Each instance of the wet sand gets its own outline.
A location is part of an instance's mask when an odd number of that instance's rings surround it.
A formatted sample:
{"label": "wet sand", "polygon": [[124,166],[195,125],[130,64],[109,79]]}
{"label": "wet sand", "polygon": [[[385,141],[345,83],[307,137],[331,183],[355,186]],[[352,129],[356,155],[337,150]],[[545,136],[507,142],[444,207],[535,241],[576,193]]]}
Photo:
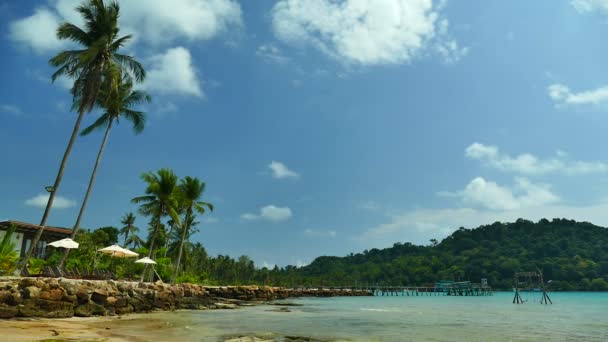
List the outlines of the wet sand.
{"label": "wet sand", "polygon": [[[150,314],[134,314],[126,316],[80,318],[76,317],[63,319],[24,318],[4,320],[0,320],[0,340],[17,342],[26,341],[112,341],[118,342],[129,341],[149,341],[151,336],[155,336],[154,341],[164,341],[162,335],[157,334],[164,326],[158,318],[154,318],[155,313]],[[119,328],[131,326],[131,330]],[[146,336],[141,336],[140,331],[144,331]],[[133,329],[136,325],[138,329]]]}

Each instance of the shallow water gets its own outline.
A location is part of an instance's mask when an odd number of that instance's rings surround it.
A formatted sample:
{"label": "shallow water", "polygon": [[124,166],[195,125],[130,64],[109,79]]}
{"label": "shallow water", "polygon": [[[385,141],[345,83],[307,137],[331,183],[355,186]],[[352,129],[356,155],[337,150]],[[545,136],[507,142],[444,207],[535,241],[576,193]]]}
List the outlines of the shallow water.
{"label": "shallow water", "polygon": [[[143,338],[154,336],[155,340],[223,341],[222,336],[231,335],[239,336],[272,333],[265,336],[303,336],[329,340],[368,341],[536,341],[544,340],[559,341],[608,341],[608,293],[550,293],[554,305],[540,305],[536,294],[524,295],[529,301],[522,305],[511,304],[513,294],[504,292],[488,297],[426,297],[370,297],[310,298],[289,300],[304,306],[289,307],[290,312],[276,312],[276,306],[260,306],[243,308],[235,310],[186,311],[152,314],[139,319],[113,324],[112,330],[134,333]],[[143,330],[142,323],[146,324]]]}

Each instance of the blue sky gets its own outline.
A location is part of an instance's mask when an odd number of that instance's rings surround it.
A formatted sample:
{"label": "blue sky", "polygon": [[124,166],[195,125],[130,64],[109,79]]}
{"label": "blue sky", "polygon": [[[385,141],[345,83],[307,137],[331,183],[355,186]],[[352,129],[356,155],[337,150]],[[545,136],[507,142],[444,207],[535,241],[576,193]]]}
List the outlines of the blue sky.
{"label": "blue sky", "polygon": [[[83,223],[83,227],[118,226],[121,215],[137,209],[129,200],[145,191],[139,174],[169,166],[180,176],[196,176],[207,182],[206,199],[216,205],[216,212],[201,219],[200,232],[195,236],[212,254],[249,255],[260,265],[307,264],[318,255],[341,255],[400,242],[428,243],[429,238],[441,239],[460,226],[471,227],[498,221],[565,217],[608,226],[608,152],[604,145],[608,116],[608,43],[608,0],[483,1],[471,2],[414,0],[365,1],[293,0],[236,1],[226,0],[146,1],[122,1],[121,28],[137,38],[124,50],[140,59],[148,71],[148,80],[141,86],[152,94],[146,130],[136,137],[125,122],[113,129]],[[51,85],[48,58],[70,45],[54,39],[54,28],[65,19],[78,24],[74,0],[0,2],[3,90],[0,94],[1,218],[38,222],[42,214],[44,186],[52,184],[75,118],[69,110],[70,98],[64,80]],[[69,227],[73,226],[102,135],[92,134],[77,141],[48,224]],[[138,216],[137,225],[145,229],[148,219]],[[98,113],[92,112],[85,121],[91,123]]]}

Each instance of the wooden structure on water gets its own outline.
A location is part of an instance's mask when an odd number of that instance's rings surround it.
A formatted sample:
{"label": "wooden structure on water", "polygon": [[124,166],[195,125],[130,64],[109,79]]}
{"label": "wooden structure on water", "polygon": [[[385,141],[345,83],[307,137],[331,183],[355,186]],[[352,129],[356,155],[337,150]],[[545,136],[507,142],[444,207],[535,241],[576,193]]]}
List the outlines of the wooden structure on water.
{"label": "wooden structure on water", "polygon": [[543,278],[543,273],[539,270],[535,272],[515,272],[514,277],[514,289],[515,293],[513,301],[514,304],[522,304],[526,302],[521,296],[521,292],[535,293],[539,293],[541,298],[540,301],[541,304],[553,304],[551,300],[546,291],[546,287]]}
{"label": "wooden structure on water", "polygon": [[380,286],[372,287],[373,294],[377,296],[489,296],[493,295],[493,291],[491,287],[487,286],[487,283],[478,284],[467,281],[458,282],[450,281],[441,281],[432,286]]}
{"label": "wooden structure on water", "polygon": [[369,291],[371,295],[376,296],[490,296],[494,294],[492,288],[486,284],[488,282],[482,279],[482,283],[472,283],[469,281],[456,282],[452,281],[442,281],[438,282],[434,285],[424,286],[389,286],[381,285],[352,288],[348,287],[333,287],[330,289],[356,289]]}

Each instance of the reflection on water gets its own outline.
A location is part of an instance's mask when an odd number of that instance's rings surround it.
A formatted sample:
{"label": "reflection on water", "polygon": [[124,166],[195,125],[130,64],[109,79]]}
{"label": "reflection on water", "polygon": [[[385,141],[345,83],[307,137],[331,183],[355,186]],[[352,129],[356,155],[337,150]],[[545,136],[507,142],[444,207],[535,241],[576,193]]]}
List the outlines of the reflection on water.
{"label": "reflection on water", "polygon": [[138,331],[140,337],[154,337],[155,341],[176,339],[206,341],[223,341],[227,335],[242,336],[272,334],[271,340],[282,341],[285,335],[305,336],[324,341],[332,340],[367,341],[402,341],[406,340],[433,341],[514,341],[547,340],[608,341],[608,320],[605,315],[608,308],[608,293],[551,293],[555,305],[542,305],[531,301],[522,305],[511,304],[512,293],[500,293],[491,297],[385,297],[302,299],[295,301],[305,306],[289,306],[290,312],[269,311],[267,306],[249,307],[236,310],[190,311],[156,313],[132,320],[118,321],[113,330]]}

